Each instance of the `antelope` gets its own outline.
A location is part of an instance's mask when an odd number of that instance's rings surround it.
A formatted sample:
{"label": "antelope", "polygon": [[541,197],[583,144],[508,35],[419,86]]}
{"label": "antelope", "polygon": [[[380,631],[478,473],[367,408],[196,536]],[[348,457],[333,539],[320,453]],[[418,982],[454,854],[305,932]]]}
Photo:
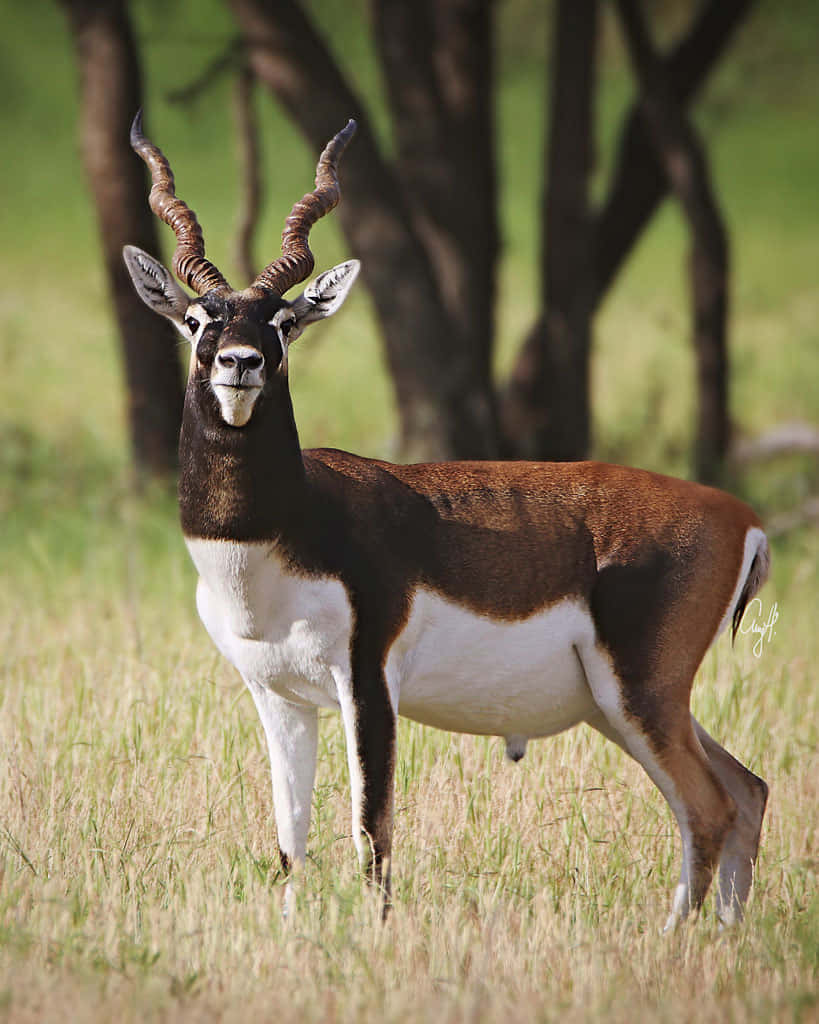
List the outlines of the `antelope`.
{"label": "antelope", "polygon": [[706,651],[730,622],[735,636],[744,611],[769,574],[767,539],[753,510],[725,492],[642,470],[598,463],[470,462],[398,465],[337,450],[301,450],[288,383],[289,348],[308,325],[339,310],[358,274],[359,262],[350,260],[316,276],[295,299],[284,294],[310,276],[314,266],[308,231],[339,202],[338,163],[356,128],[353,120],[327,144],[318,161],[315,190],[295,203],[284,227],[281,252],[244,291],[235,291],[206,256],[202,231],[192,210],[176,196],[173,172],[161,151],[144,136],[140,113],[132,125],[131,144],[152,172],[150,207],[177,235],[172,269],[194,294],[192,298],[150,254],[129,245],[123,255],[137,292],[151,309],[170,320],[192,345],[180,442],[179,496],[183,534],[198,575],[197,612],[218,649],[241,674],[259,711],[269,749],[279,853],[285,873],[305,858],[316,762],[318,708],[341,711],[349,767],[354,841],[364,873],[389,896],[397,715],[449,731],[504,737],[509,758],[521,759],[529,742],[586,722],[637,760],[668,801],[682,840],[682,866],[667,929],[700,908],[716,870],[718,915],[726,925],[740,919],[750,889],[768,791],[765,783],[731,756],[693,717],[688,707],[694,674]]}

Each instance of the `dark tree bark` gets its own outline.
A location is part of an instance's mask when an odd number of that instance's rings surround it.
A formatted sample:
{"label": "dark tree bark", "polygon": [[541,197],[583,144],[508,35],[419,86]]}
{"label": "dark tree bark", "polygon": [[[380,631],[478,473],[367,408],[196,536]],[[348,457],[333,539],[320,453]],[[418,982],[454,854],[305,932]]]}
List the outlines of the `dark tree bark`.
{"label": "dark tree bark", "polygon": [[162,476],[175,470],[183,394],[174,329],[148,310],[135,293],[123,263],[122,246],[131,243],[153,253],[160,251],[155,222],[147,204],[148,186],[141,161],[131,152],[128,136],[130,122],[142,102],[141,78],[133,35],[123,0],[61,0],[74,39],[80,76],[80,135],[82,155],[96,208],[109,288],[123,347],[130,432],[136,466],[145,473]]}
{"label": "dark tree bark", "polygon": [[[362,258],[364,279],[374,299],[399,406],[402,458],[490,457],[497,453],[536,458],[583,458],[590,445],[589,380],[590,323],[599,302],[669,186],[665,167],[637,104],[627,117],[608,199],[596,216],[588,209],[587,184],[591,163],[596,0],[559,0],[547,190],[543,205],[542,314],[526,340],[503,398],[500,431],[490,374],[495,264],[498,247],[491,100],[491,0],[373,0],[376,39],[384,70],[398,154],[394,165],[379,150],[360,102],[297,0],[230,0],[243,31],[254,71],[274,92],[317,152],[351,113],[360,121],[359,136],[345,158],[340,218],[354,254]],[[683,40],[661,62],[671,96],[681,106],[693,96],[751,6],[752,0],[708,0]],[[714,275],[698,275],[704,295]]]}
{"label": "dark tree bark", "polygon": [[[575,334],[567,343],[565,335],[550,328],[549,288],[542,291],[543,311],[523,344],[501,405],[507,451],[533,458],[577,459],[586,457],[590,441],[588,375],[578,364],[584,353],[588,360],[590,325],[592,317],[636,241],[669,189],[669,181],[638,101],[625,117],[616,163],[606,200],[598,213],[582,226],[582,241],[576,242],[569,234],[551,241],[557,257],[567,246],[572,255],[573,272],[577,274],[575,316],[570,318],[559,308],[557,323]],[[697,92],[752,6],[753,0],[709,0],[686,35],[659,65],[670,95],[681,109]],[[568,349],[574,354],[575,364],[567,377],[565,390],[555,376]],[[702,373],[717,378],[725,370],[702,359]],[[713,277],[707,273],[697,276],[704,293]],[[561,227],[571,232],[572,220],[564,217]],[[703,408],[702,415],[714,419],[714,411]],[[558,391],[556,400],[549,388],[551,379]],[[579,103],[581,97],[569,98],[568,104]],[[582,252],[587,253],[589,264],[583,265]],[[544,230],[552,230],[544,217]],[[569,68],[566,75],[579,73]],[[703,264],[699,253],[695,263]]]}
{"label": "dark tree bark", "polygon": [[359,121],[358,135],[343,159],[340,221],[354,254],[362,259],[362,275],[373,297],[386,348],[387,358],[396,391],[401,426],[400,455],[406,459],[486,458],[495,454],[497,443],[490,382],[474,352],[463,347],[443,293],[452,285],[440,282],[434,264],[416,227],[411,207],[394,167],[384,159],[373,134],[363,104],[347,83],[333,57],[300,6],[292,0],[231,0],[231,5],[245,36],[252,68],[260,79],[273,91],[317,153],[351,115]]}
{"label": "dark tree bark", "polygon": [[597,24],[597,0],[558,0],[551,64],[550,114],[546,161],[546,185],[542,211],[541,304],[545,312],[524,342],[523,350],[509,382],[504,409],[504,430],[513,453],[521,457],[565,460],[586,458],[590,443],[589,378],[590,329],[593,308],[591,290],[591,220],[587,187],[593,159],[593,127]]}
{"label": "dark tree bark", "polygon": [[712,185],[704,149],[693,128],[673,95],[656,54],[637,0],[617,0],[618,12],[641,92],[640,104],[647,129],[668,181],[686,216],[692,236],[690,263],[693,315],[693,338],[697,364],[697,422],[695,448],[695,467],[698,478],[707,482],[718,482],[729,444],[727,324],[729,261],[728,238]]}
{"label": "dark tree bark", "polygon": [[398,149],[397,175],[406,195],[413,224],[429,256],[452,326],[451,345],[460,348],[468,358],[476,361],[485,390],[490,394],[496,266],[498,249],[493,90],[492,5],[485,0],[374,0],[375,31]]}

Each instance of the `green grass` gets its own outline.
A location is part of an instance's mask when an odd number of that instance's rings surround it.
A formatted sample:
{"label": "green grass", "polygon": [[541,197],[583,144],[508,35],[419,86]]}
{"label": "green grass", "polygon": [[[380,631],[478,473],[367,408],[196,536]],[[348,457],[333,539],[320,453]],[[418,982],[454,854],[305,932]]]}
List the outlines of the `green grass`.
{"label": "green grass", "polygon": [[[323,718],[309,860],[299,883],[294,921],[283,927],[266,751],[252,702],[208,639],[193,609],[194,576],[179,534],[172,494],[131,492],[118,355],[74,135],[73,64],[59,13],[31,5],[6,19],[0,74],[4,139],[15,142],[0,217],[0,355],[3,365],[0,425],[0,1020],[391,1020],[816,1020],[819,1016],[819,836],[819,698],[816,685],[819,535],[806,528],[777,539],[764,608],[778,602],[777,634],[756,659],[748,637],[721,641],[701,669],[693,703],[703,724],[772,784],[770,807],[747,924],[729,935],[717,932],[710,902],[697,925],[659,939],[679,861],[677,834],[662,798],[620,752],[583,730],[532,745],[520,766],[505,763],[500,740],[452,736],[402,722],[397,775],[394,911],[385,927],[355,868],[342,730],[333,716]],[[819,408],[819,315],[815,279],[819,259],[816,7],[791,1],[756,13],[698,109],[734,241],[733,414],[739,430],[752,434],[786,418],[814,419]],[[597,455],[687,473],[693,397],[685,301],[685,228],[672,206],[665,206],[597,319],[593,368]],[[216,54],[230,22],[220,8],[143,1],[137,17],[148,65],[153,130],[173,159],[181,190],[205,223],[210,252],[226,271],[235,198],[233,157],[225,138],[226,84],[188,111],[167,107],[162,98]],[[498,366],[505,369],[535,312],[544,20],[539,4],[518,0],[498,8],[504,27],[499,103],[505,249],[498,309]],[[329,325],[315,328],[292,355],[294,395],[303,441],[389,455],[395,432],[392,398],[367,298],[360,292]],[[277,242],[281,219],[312,173],[310,156],[270,100],[262,102],[271,181],[263,235]],[[817,487],[817,467],[792,458],[743,476],[736,485],[770,515]],[[601,103],[600,182],[632,87],[611,24],[606,25]],[[325,1],[324,24],[343,23],[337,43],[364,93],[378,88],[377,68],[354,21]],[[317,226],[314,247],[322,267],[346,256],[335,224]]]}

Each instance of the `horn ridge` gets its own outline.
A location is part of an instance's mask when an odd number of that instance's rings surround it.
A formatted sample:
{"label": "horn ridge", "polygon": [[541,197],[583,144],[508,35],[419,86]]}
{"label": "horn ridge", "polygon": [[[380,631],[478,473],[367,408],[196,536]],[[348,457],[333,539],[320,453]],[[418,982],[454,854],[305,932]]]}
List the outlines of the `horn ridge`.
{"label": "horn ridge", "polygon": [[280,295],[307,278],[313,270],[314,258],[308,244],[309,229],[337,205],[340,198],[340,188],[337,174],[338,162],[356,130],[358,124],[351,118],[345,127],[330,140],[322,152],[317,165],[314,191],[306,194],[295,204],[286,220],[282,238],[282,255],[268,265],[257,277],[251,287],[262,287]]}
{"label": "horn ridge", "polygon": [[170,226],[176,235],[177,243],[173,258],[173,268],[176,276],[200,296],[213,289],[230,292],[230,286],[219,271],[205,256],[204,236],[195,214],[175,193],[175,180],[169,162],[160,149],[153,144],[143,133],[141,108],[133,120],[130,133],[130,143],[135,152],[143,159],[151,173],[152,185],[149,197],[150,208],[162,221]]}

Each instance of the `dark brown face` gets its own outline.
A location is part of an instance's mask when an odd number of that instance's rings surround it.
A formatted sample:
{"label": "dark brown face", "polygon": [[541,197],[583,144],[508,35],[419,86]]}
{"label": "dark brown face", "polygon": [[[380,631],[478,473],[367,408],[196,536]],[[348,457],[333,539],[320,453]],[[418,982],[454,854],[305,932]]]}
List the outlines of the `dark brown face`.
{"label": "dark brown face", "polygon": [[325,146],[316,167],[315,188],[294,204],[282,235],[282,254],[264,269],[245,292],[235,292],[215,266],[205,256],[204,238],[194,212],[176,195],[173,173],[166,157],[143,133],[141,110],[131,126],[130,144],[151,170],[152,185],[149,201],[152,211],[174,230],[178,241],[173,260],[174,273],[200,297],[192,302],[163,265],[136,246],[125,246],[122,254],[138,294],[151,309],[172,321],[193,346],[187,398],[192,398],[191,387],[200,386],[208,400],[193,403],[202,411],[215,413],[224,424],[238,429],[248,425],[274,374],[286,383],[287,345],[309,322],[326,317],[340,307],[358,272],[358,261],[347,261],[311,282],[291,305],[278,297],[309,277],[315,263],[307,241],[310,230],[317,220],[331,211],[339,200],[338,161],[355,132],[357,123],[353,119]]}
{"label": "dark brown face", "polygon": [[192,350],[188,387],[205,387],[214,400],[212,406],[225,424],[235,428],[246,427],[264,395],[267,383],[278,373],[286,373],[287,338],[296,320],[289,303],[275,296],[250,297],[242,293],[232,293],[227,296],[211,292],[191,302],[184,314],[183,325],[191,340]]}
{"label": "dark brown face", "polygon": [[287,350],[309,324],[328,317],[341,307],[357,276],[360,264],[355,260],[346,261],[315,277],[293,301],[285,300],[267,286],[253,285],[240,293],[220,285],[193,299],[176,283],[167,269],[149,254],[133,246],[124,247],[123,257],[137,292],[150,309],[170,320],[191,345],[191,359],[185,413],[209,428],[228,427],[238,431],[252,422],[261,425],[258,409],[263,406],[284,410],[288,436],[296,439],[287,381]]}

